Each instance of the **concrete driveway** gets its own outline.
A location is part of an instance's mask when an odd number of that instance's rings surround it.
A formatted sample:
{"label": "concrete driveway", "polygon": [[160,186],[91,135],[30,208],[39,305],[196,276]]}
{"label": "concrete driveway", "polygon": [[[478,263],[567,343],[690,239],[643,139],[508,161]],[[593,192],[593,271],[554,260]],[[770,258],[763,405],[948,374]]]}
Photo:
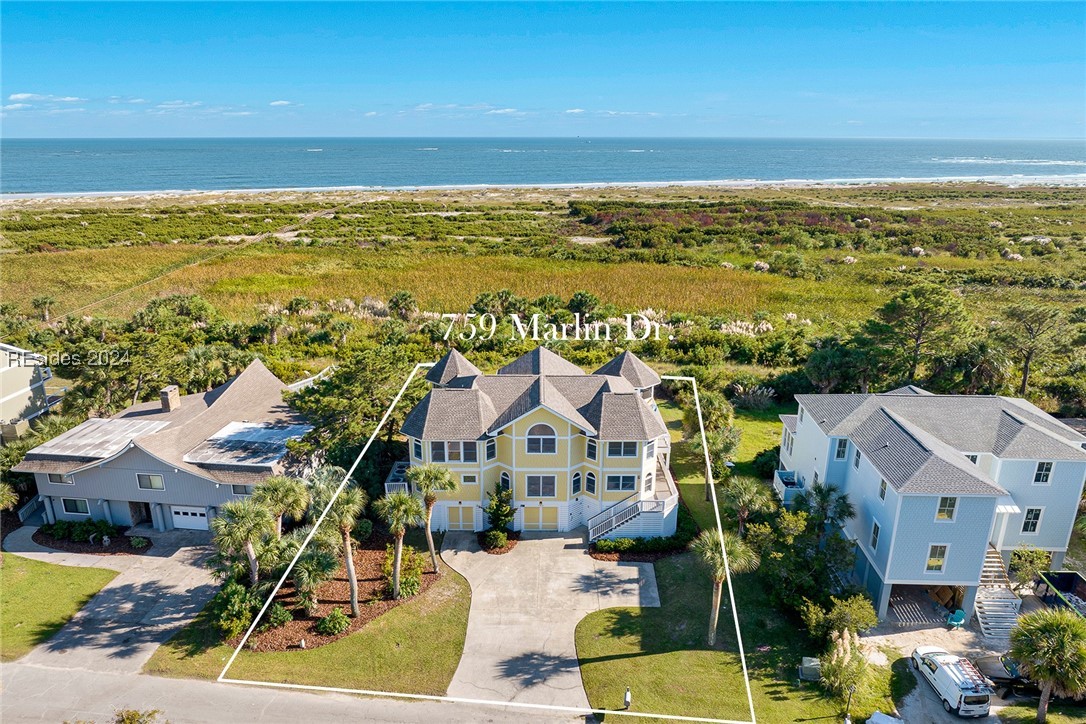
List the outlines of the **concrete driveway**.
{"label": "concrete driveway", "polygon": [[472,597],[464,653],[448,691],[449,696],[573,707],[589,708],[580,673],[574,635],[577,623],[587,614],[610,607],[660,606],[653,566],[649,563],[617,563],[593,560],[588,554],[582,530],[565,534],[524,534],[515,549],[505,555],[490,555],[480,550],[474,533],[446,533],[441,557],[471,583]]}
{"label": "concrete driveway", "polygon": [[157,647],[194,618],[218,588],[204,564],[211,552],[208,533],[179,530],[153,534],[154,545],[148,555],[122,556],[96,556],[58,552],[35,544],[30,538],[34,528],[24,527],[12,532],[5,541],[5,549],[18,555],[60,565],[94,566],[118,570],[119,574],[83,607],[56,635],[27,654],[20,662],[29,665],[114,673],[138,673]]}

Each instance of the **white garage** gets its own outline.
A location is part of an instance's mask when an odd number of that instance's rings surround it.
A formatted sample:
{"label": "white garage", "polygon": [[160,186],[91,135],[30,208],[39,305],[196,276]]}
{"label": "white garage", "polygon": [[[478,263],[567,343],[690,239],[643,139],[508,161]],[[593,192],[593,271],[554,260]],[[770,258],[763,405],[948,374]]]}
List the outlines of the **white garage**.
{"label": "white garage", "polygon": [[198,507],[171,506],[172,519],[174,528],[183,529],[208,530],[209,526],[206,509]]}

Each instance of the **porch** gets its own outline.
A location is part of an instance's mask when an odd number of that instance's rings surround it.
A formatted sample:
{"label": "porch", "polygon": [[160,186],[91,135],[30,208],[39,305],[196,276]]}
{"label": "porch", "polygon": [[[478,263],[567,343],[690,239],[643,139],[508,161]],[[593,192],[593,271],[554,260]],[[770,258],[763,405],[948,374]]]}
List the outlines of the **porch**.
{"label": "porch", "polygon": [[776,492],[780,501],[785,508],[790,508],[796,496],[804,490],[803,484],[795,471],[789,470],[775,470],[773,480],[773,488]]}
{"label": "porch", "polygon": [[397,461],[393,466],[385,480],[384,489],[386,494],[397,492],[404,492],[411,493],[411,487],[406,475],[411,463],[407,461]]}

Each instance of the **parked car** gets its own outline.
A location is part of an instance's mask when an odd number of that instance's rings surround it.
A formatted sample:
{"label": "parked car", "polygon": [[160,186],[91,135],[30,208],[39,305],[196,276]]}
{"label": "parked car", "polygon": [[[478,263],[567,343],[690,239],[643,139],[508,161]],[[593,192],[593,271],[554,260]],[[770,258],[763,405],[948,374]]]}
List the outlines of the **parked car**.
{"label": "parked car", "polygon": [[[1007,654],[996,656],[988,656],[975,659],[973,663],[999,693],[1000,698],[1006,699],[1012,697],[1039,698],[1041,693],[1039,686],[1021,674],[1016,661]],[[1081,706],[1086,706],[1086,697],[1077,700],[1069,697],[1059,697],[1054,695],[1051,701],[1060,703]]]}
{"label": "parked car", "polygon": [[962,717],[986,717],[989,713],[992,696],[994,692],[985,676],[967,659],[933,646],[919,646],[913,652],[911,658],[914,668],[918,670],[940,698],[946,711]]}

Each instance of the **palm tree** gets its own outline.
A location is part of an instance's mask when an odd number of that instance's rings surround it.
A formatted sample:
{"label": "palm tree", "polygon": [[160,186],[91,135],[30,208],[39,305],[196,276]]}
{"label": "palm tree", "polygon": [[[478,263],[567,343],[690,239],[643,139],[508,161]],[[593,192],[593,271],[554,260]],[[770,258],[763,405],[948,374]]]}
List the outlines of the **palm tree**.
{"label": "palm tree", "polygon": [[368,502],[368,498],[362,490],[354,486],[348,486],[337,496],[329,511],[327,518],[338,531],[342,539],[342,548],[350,589],[350,596],[352,616],[357,617],[359,613],[357,577],[354,564],[352,539],[351,534]]}
{"label": "palm tree", "polygon": [[266,508],[250,499],[244,499],[223,504],[218,514],[211,522],[217,545],[223,550],[235,552],[244,552],[249,562],[251,586],[256,586],[258,582],[259,566],[256,550],[256,546],[261,540],[274,534],[275,526],[273,516]]}
{"label": "palm tree", "polygon": [[1017,661],[1023,674],[1041,686],[1041,695],[1037,713],[1037,721],[1044,724],[1051,695],[1076,696],[1086,693],[1086,621],[1067,608],[1039,610],[1022,616],[1011,633],[1011,657]]}
{"label": "palm tree", "polygon": [[299,603],[309,616],[314,615],[318,601],[317,594],[319,587],[331,579],[338,567],[338,561],[334,555],[324,550],[309,550],[300,557],[292,571],[292,580],[294,584]]}
{"label": "palm tree", "polygon": [[252,500],[268,509],[275,518],[275,534],[277,539],[282,536],[282,524],[284,516],[288,515],[296,519],[304,515],[310,503],[310,495],[303,481],[299,479],[285,476],[271,476],[256,486],[253,492]]}
{"label": "palm tree", "polygon": [[856,514],[855,506],[849,500],[847,494],[841,492],[837,485],[830,483],[815,483],[810,490],[799,493],[794,499],[795,509],[807,513],[816,531],[816,547],[820,550],[827,529],[838,527]]}
{"label": "palm tree", "polygon": [[56,304],[56,300],[53,296],[43,295],[33,299],[31,303],[34,309],[38,311],[41,316],[43,322],[49,322],[51,309]]}
{"label": "palm tree", "polygon": [[434,545],[431,527],[433,509],[437,501],[437,495],[441,492],[453,492],[459,489],[459,484],[449,468],[442,465],[434,463],[410,467],[407,472],[407,478],[422,495],[425,508],[425,534],[435,573],[440,573],[439,565]]}
{"label": "palm tree", "polygon": [[727,508],[732,511],[738,522],[738,533],[740,537],[744,536],[746,521],[754,514],[771,512],[777,508],[776,498],[769,488],[758,479],[746,475],[728,480],[723,487],[724,501]]}
{"label": "palm tree", "polygon": [[[4,482],[0,482],[0,511],[4,511],[13,510],[18,503],[19,497],[15,489],[8,483]],[[3,555],[0,551],[0,567],[3,563]]]}
{"label": "palm tree", "polygon": [[384,520],[395,539],[393,569],[393,599],[400,599],[400,575],[403,541],[408,526],[418,525],[423,522],[424,512],[421,502],[416,498],[405,492],[394,492],[386,495],[374,503],[374,510]]}
{"label": "palm tree", "polygon": [[[739,574],[755,571],[761,563],[758,554],[734,533],[728,532],[723,533],[724,547],[722,551],[719,531],[703,530],[690,544],[691,550],[697,555],[698,559],[708,570],[713,582],[713,591],[707,642],[710,647],[714,645],[721,604],[723,583],[727,578],[729,572]],[[725,563],[725,550],[727,559],[727,567]]]}

